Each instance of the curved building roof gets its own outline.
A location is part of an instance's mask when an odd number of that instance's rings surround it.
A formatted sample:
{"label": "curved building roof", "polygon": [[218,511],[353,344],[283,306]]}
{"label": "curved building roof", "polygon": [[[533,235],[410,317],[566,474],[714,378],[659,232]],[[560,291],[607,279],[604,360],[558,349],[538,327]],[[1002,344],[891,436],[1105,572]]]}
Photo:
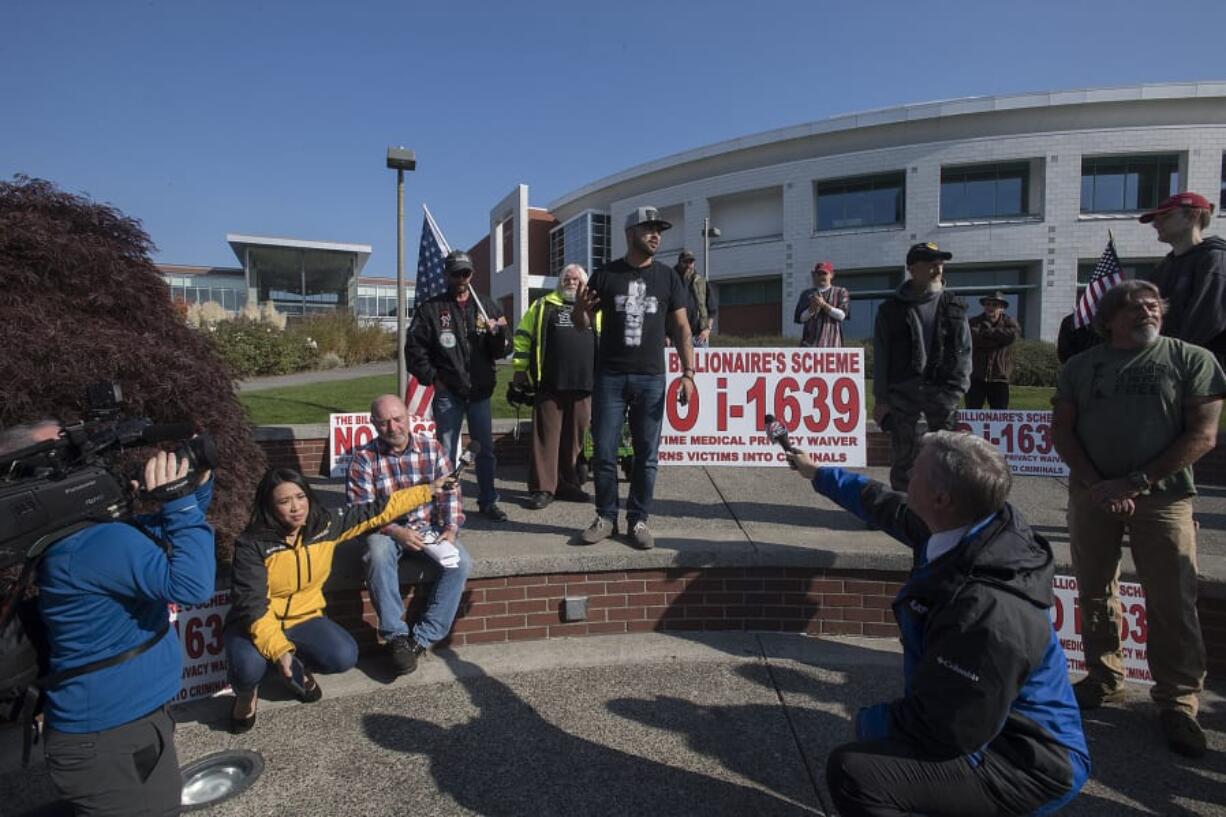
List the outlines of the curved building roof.
{"label": "curved building roof", "polygon": [[849,114],[721,141],[647,162],[592,182],[553,201],[548,208],[563,218],[589,207],[603,209],[608,202],[698,179],[803,159],[910,144],[1020,134],[1103,128],[1184,126],[1190,123],[1226,125],[1226,81],[1205,81],[966,98],[919,103]]}

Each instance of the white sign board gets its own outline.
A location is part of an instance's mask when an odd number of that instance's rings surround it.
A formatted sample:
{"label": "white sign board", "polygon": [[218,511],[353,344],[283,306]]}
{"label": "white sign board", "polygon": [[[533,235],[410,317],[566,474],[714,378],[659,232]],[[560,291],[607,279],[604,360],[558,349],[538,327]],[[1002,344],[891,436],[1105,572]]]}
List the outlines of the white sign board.
{"label": "white sign board", "polygon": [[665,413],[659,457],[660,465],[718,465],[735,466],[786,465],[785,454],[765,433],[765,415],[772,415],[787,427],[793,446],[809,453],[818,464],[857,467],[866,466],[866,449],[863,350],[857,347],[788,349],[768,348],[723,348],[695,349],[695,393],[687,406],[678,404],[682,366],[675,349],[668,349]]}
{"label": "white sign board", "polygon": [[1055,450],[1051,432],[1052,411],[992,410],[975,410],[961,409],[957,412],[958,422],[957,429],[981,436],[997,447],[1004,455],[1013,474],[1024,475],[1064,477],[1070,472]]}
{"label": "white sign board", "polygon": [[218,591],[206,604],[195,606],[170,605],[170,619],[178,637],[181,648],[183,668],[180,691],[172,703],[182,703],[210,696],[230,689],[225,675],[227,666],[223,640],[224,621],[230,607],[230,590]]}
{"label": "white sign board", "polygon": [[[1147,642],[1148,630],[1145,598],[1140,584],[1120,582],[1119,594],[1123,610],[1121,629],[1123,658],[1126,680],[1148,685],[1153,683],[1147,661]],[[1057,575],[1054,580],[1055,603],[1052,609],[1053,624],[1067,660],[1070,672],[1085,672],[1084,655],[1081,634],[1081,615],[1078,603],[1077,583],[1075,577]]]}
{"label": "white sign board", "polygon": [[[329,449],[329,477],[342,478],[346,476],[353,450],[371,441],[377,435],[368,412],[330,414]],[[434,434],[436,427],[435,421],[415,416],[410,416],[410,432]]]}

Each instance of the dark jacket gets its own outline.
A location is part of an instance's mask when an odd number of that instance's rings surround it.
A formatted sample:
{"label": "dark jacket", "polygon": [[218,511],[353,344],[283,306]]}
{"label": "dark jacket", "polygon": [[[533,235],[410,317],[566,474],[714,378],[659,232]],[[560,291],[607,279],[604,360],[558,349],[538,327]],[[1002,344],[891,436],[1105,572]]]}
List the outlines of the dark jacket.
{"label": "dark jacket", "polygon": [[461,307],[450,293],[443,293],[416,307],[405,345],[407,370],[423,384],[441,382],[448,392],[462,400],[484,400],[492,394],[496,385],[495,362],[508,353],[507,331],[505,327],[489,327],[481,317],[474,299],[479,298],[491,322],[503,316],[493,301],[473,291],[465,307]]}
{"label": "dark jacket", "polygon": [[1013,365],[1013,345],[1021,335],[1021,327],[1012,316],[1003,313],[995,324],[988,320],[986,314],[978,315],[968,321],[972,344],[972,379],[988,382],[1010,382]]}
{"label": "dark jacket", "polygon": [[1201,243],[1179,256],[1169,253],[1155,270],[1152,281],[1158,286],[1162,296],[1169,301],[1169,308],[1163,320],[1163,334],[1207,348],[1221,361],[1226,360],[1226,240],[1216,236],[1208,236]]}
{"label": "dark jacket", "polygon": [[900,699],[861,710],[857,717],[857,736],[863,740],[892,738],[910,742],[921,756],[943,761],[965,756],[970,763],[981,763],[986,752],[1050,788],[1053,801],[1071,797],[1087,780],[1090,764],[1080,716],[1067,673],[1067,663],[1049,616],[1053,598],[1054,559],[1048,542],[1030,528],[1014,507],[1008,504],[988,520],[972,528],[953,550],[926,564],[927,526],[906,506],[906,496],[864,476],[835,468],[820,468],[812,483],[817,491],[914,550],[913,567],[893,606],[904,647],[904,694]]}
{"label": "dark jacket", "polygon": [[886,300],[878,308],[874,328],[874,378],[873,393],[877,399],[887,399],[891,389],[921,384],[934,386],[954,397],[961,397],[969,387],[971,367],[971,343],[965,303],[945,289],[933,297],[937,298],[935,338],[931,355],[926,354],[922,333],[924,328],[916,306],[926,297],[926,293],[913,293],[907,281],[902,284],[894,297]]}
{"label": "dark jacket", "polygon": [[1071,313],[1063,318],[1059,329],[1057,343],[1057,353],[1058,361],[1062,364],[1075,355],[1094,347],[1103,342],[1104,338],[1090,326],[1077,328],[1075,324],[1075,313]]}

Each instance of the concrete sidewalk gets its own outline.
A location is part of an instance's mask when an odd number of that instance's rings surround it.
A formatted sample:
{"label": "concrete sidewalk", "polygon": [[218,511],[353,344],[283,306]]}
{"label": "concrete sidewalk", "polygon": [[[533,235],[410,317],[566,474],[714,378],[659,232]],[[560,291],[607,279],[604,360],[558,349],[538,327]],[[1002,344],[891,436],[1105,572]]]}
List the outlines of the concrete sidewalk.
{"label": "concrete sidewalk", "polygon": [[242,392],[250,392],[322,382],[340,381],[379,375],[394,375],[397,371],[397,360],[381,361],[362,365],[328,370],[311,370],[285,375],[252,378],[237,382],[237,391]]}
{"label": "concrete sidewalk", "polygon": [[[257,750],[267,762],[262,778],[239,799],[198,813],[206,815],[473,815],[798,815],[831,813],[823,766],[831,748],[851,738],[850,716],[858,707],[901,694],[897,644],[879,639],[815,639],[793,634],[635,635],[468,647],[434,655],[412,676],[387,682],[376,658],[345,675],[322,678],[326,698],[316,705],[264,699],[255,730],[241,737],[226,733],[227,697],[181,708],[177,744],[182,762],[230,747]],[[1094,779],[1064,815],[1226,815],[1226,708],[1219,692],[1206,695],[1202,719],[1210,733],[1210,756],[1196,763],[1179,760],[1159,744],[1152,708],[1137,689],[1127,706],[1095,712],[1086,722],[1094,764]],[[37,767],[0,777],[0,799],[5,815],[58,815],[45,771]],[[283,699],[278,683],[268,682],[263,694]]]}

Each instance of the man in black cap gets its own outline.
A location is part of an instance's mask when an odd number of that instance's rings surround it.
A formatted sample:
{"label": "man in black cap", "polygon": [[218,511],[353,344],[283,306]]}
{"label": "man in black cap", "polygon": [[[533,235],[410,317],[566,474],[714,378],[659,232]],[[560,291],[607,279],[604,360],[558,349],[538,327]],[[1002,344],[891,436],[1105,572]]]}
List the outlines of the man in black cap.
{"label": "man in black cap", "polygon": [[496,385],[495,362],[508,353],[506,321],[495,302],[473,291],[470,283],[474,268],[468,254],[457,250],[448,254],[445,261],[446,291],[417,306],[407,337],[405,349],[408,371],[423,384],[431,384],[435,387],[432,409],[439,439],[452,461],[457,462],[461,424],[467,418],[470,437],[481,445],[476,457],[476,472],[479,490],[478,503],[481,514],[492,521],[503,522],[507,515],[497,506],[490,397]]}
{"label": "man in black cap", "polygon": [[949,430],[953,425],[958,406],[969,385],[971,366],[971,343],[965,303],[944,289],[943,265],[953,256],[930,241],[913,245],[905,256],[908,276],[893,297],[884,301],[878,309],[874,329],[874,421],[891,433],[893,453],[890,481],[894,490],[905,491],[918,449],[918,422],[923,413],[929,431]]}
{"label": "man in black cap", "polygon": [[654,259],[662,232],[671,227],[653,206],[636,207],[625,220],[627,253],[596,272],[587,285],[580,287],[573,312],[575,326],[581,329],[591,325],[598,310],[601,318],[592,402],[594,451],[592,467],[596,493],[596,518],[580,537],[583,544],[593,544],[617,533],[618,500],[617,451],[627,413],[634,452],[627,511],[627,529],[634,547],[645,550],[654,547],[654,539],[646,523],[651,510],[666,392],[664,347],[667,322],[684,371],[676,391],[679,401],[687,403],[694,390],[694,358],[685,287],[680,277],[668,266]]}
{"label": "man in black cap", "polygon": [[674,269],[681,278],[688,295],[687,313],[694,347],[708,347],[712,322],[710,311],[709,293],[707,280],[696,272],[694,253],[682,247],[677,264]]}
{"label": "man in black cap", "polygon": [[1013,364],[1013,345],[1021,335],[1020,324],[1005,312],[1009,305],[1002,291],[981,297],[980,302],[984,309],[983,313],[969,320],[972,345],[972,367],[970,387],[966,395],[967,409],[982,409],[985,399],[992,410],[1007,409],[1009,404],[1009,388]]}

